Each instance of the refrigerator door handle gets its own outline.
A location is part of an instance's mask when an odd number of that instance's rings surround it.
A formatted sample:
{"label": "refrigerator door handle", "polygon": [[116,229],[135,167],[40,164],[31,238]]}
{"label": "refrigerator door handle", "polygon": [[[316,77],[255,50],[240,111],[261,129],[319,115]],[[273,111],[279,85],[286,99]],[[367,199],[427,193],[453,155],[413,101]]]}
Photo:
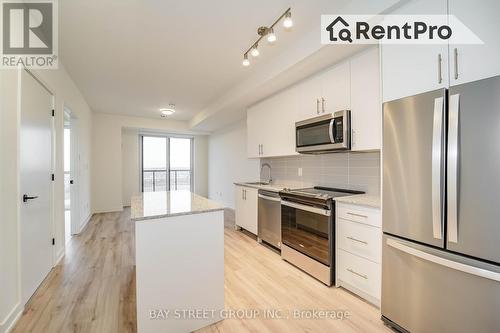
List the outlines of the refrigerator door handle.
{"label": "refrigerator door handle", "polygon": [[450,95],[449,108],[449,117],[448,158],[447,174],[448,180],[447,196],[448,236],[448,242],[458,243],[458,204],[459,182],[458,175],[459,147],[459,94]]}
{"label": "refrigerator door handle", "polygon": [[386,244],[398,250],[413,256],[445,267],[459,271],[495,281],[500,282],[500,273],[481,268],[468,265],[462,263],[447,259],[422,251],[409,246],[390,238],[386,240]]}
{"label": "refrigerator door handle", "polygon": [[443,153],[444,135],[443,128],[444,106],[444,97],[435,98],[434,105],[433,134],[432,151],[432,209],[433,237],[437,239],[443,239],[443,180]]}

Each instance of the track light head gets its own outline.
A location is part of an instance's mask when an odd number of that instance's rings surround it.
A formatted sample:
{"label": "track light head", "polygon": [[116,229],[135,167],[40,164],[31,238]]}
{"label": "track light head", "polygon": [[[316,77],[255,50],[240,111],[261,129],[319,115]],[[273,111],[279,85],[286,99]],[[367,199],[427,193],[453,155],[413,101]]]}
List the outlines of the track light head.
{"label": "track light head", "polygon": [[242,65],[246,67],[250,65],[250,62],[248,58],[248,54],[244,54],[244,59],[243,57]]}

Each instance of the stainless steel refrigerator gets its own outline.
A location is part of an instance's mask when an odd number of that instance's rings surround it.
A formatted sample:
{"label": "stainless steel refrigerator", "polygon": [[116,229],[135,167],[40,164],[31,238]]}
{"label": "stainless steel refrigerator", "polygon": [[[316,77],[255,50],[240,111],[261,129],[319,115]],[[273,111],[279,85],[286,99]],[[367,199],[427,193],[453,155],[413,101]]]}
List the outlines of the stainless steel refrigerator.
{"label": "stainless steel refrigerator", "polygon": [[383,229],[382,294],[381,311],[383,320],[398,330],[414,332],[500,332],[500,76],[421,94],[385,103],[383,109],[384,118],[383,159]]}

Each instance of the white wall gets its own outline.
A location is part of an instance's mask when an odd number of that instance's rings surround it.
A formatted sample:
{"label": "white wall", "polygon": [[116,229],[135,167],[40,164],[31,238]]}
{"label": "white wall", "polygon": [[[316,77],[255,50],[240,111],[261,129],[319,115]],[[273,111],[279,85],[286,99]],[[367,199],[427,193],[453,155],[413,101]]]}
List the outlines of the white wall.
{"label": "white wall", "polygon": [[209,198],[219,202],[226,206],[234,209],[235,205],[234,182],[241,181],[255,181],[259,180],[259,159],[247,159],[247,138],[246,119],[236,123],[210,135],[208,144],[209,160],[209,174],[208,178],[209,190]]}
{"label": "white wall", "polygon": [[[206,144],[202,144],[205,139],[203,133],[191,131],[188,127],[188,123],[183,121],[124,116],[101,113],[94,113],[92,132],[92,154],[92,208],[94,213],[101,212],[121,211],[124,205],[128,204],[128,199],[124,200],[124,187],[127,188],[127,196],[136,188],[134,184],[139,177],[138,170],[123,169],[122,142],[122,129],[134,129],[138,131],[147,132],[179,134],[186,134],[195,136],[195,174],[195,192],[206,196],[207,179],[206,174],[207,165],[206,158]],[[130,146],[130,137],[125,136],[126,146],[131,149],[125,157],[128,161],[134,158],[130,155],[138,155],[138,146]],[[131,172],[137,172],[137,176],[133,176]],[[132,178],[123,178],[130,174]]]}
{"label": "white wall", "polygon": [[[18,70],[0,70],[1,93],[0,100],[0,138],[0,159],[1,164],[0,175],[1,190],[0,205],[0,321],[0,332],[7,330],[22,309],[19,286],[20,277],[19,266],[19,199],[21,195],[19,189],[19,152],[17,148],[19,143],[20,117],[17,106],[19,98],[18,89]],[[81,226],[86,221],[90,211],[90,164],[91,110],[61,63],[58,70],[42,70],[33,72],[55,94],[55,140],[54,227],[54,236],[56,240],[54,252],[54,259],[60,258],[64,253],[64,210],[63,141],[64,105],[69,106],[79,120],[78,138],[80,154],[80,191],[79,195],[81,218]]]}
{"label": "white wall", "polygon": [[131,197],[139,193],[140,193],[140,170],[139,147],[139,134],[137,129],[122,129],[122,187],[123,195],[122,200],[124,206],[130,206]]}

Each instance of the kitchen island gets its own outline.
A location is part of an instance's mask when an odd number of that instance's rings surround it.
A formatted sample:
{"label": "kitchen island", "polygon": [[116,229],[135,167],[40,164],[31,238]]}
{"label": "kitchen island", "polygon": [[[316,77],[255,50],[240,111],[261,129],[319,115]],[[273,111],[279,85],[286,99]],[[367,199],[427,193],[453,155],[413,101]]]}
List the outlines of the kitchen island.
{"label": "kitchen island", "polygon": [[224,208],[216,203],[193,193],[185,191],[169,191],[165,192],[149,192],[132,198],[131,207],[131,219],[136,222],[136,278],[137,300],[137,327],[139,333],[162,332],[190,332],[209,325],[221,320],[221,313],[224,307]]}

